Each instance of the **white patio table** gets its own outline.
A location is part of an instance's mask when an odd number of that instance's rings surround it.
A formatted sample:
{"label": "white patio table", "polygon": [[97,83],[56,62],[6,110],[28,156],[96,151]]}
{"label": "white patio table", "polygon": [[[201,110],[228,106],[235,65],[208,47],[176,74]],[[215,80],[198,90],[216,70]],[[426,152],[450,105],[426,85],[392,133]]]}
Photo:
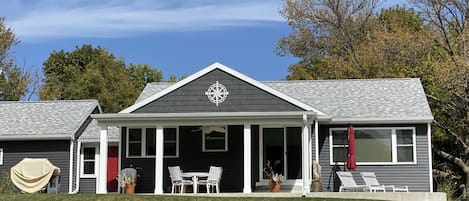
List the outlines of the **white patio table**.
{"label": "white patio table", "polygon": [[193,182],[193,193],[196,194],[197,194],[198,186],[198,179],[201,177],[208,177],[209,175],[209,173],[207,172],[184,172],[180,174],[182,175],[180,176],[185,177],[191,177]]}

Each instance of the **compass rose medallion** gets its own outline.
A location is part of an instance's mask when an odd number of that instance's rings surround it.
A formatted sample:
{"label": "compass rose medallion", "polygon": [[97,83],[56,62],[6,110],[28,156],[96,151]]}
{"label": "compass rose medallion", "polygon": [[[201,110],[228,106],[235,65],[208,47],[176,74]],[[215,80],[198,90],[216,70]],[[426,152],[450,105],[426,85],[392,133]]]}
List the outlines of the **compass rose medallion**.
{"label": "compass rose medallion", "polygon": [[205,94],[211,102],[216,104],[216,106],[217,106],[225,100],[229,94],[225,86],[217,81],[215,82],[217,83],[212,84],[205,93]]}

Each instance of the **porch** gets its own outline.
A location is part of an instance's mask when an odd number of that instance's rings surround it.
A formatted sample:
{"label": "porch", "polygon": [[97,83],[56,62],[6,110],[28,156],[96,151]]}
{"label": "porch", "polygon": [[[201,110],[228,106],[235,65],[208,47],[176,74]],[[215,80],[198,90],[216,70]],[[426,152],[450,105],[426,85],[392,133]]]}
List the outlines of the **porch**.
{"label": "porch", "polygon": [[[101,127],[100,136],[100,147],[107,147],[107,127],[116,126],[121,128],[119,148],[119,169],[131,166],[143,168],[143,172],[137,184],[137,192],[160,194],[167,192],[171,185],[167,167],[178,165],[185,171],[207,171],[210,165],[224,167],[221,185],[222,192],[238,192],[249,193],[267,186],[268,178],[264,176],[263,169],[266,160],[277,160],[281,161],[279,172],[286,176],[283,190],[287,191],[287,186],[292,187],[287,192],[300,192],[304,194],[310,191],[312,151],[313,133],[317,133],[317,118],[314,112],[273,112],[239,113],[232,112],[228,113],[195,113],[161,114],[102,114],[93,116],[99,123]],[[106,193],[106,183],[100,175],[106,175],[106,150],[100,148],[100,170],[98,175],[97,193]],[[226,133],[221,132],[219,136],[209,136],[203,132],[203,127],[226,128]],[[210,144],[207,138],[214,140]],[[176,133],[168,136],[167,133]]]}

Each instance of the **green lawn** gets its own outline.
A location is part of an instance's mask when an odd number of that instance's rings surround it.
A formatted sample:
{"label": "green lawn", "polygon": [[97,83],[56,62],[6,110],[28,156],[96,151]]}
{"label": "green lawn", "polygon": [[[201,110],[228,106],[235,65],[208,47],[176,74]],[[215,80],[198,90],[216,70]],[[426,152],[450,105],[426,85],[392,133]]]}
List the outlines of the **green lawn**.
{"label": "green lawn", "polygon": [[[147,201],[151,200],[166,201],[175,201],[179,200],[192,201],[306,201],[304,200],[313,201],[344,201],[350,199],[312,198],[303,198],[299,197],[293,198],[274,198],[270,197],[266,198],[256,197],[202,197],[184,196],[154,195],[106,195],[84,194],[71,195],[63,194],[54,194],[56,195],[48,194],[0,194],[0,201]],[[359,201],[358,199],[353,201]]]}

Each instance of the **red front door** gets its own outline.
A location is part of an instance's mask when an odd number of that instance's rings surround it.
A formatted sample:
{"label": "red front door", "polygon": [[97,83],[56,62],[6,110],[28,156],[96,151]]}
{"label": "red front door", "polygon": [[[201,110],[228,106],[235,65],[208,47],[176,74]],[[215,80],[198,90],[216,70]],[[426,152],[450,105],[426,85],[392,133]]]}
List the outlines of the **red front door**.
{"label": "red front door", "polygon": [[116,146],[109,146],[108,151],[107,170],[107,191],[110,192],[117,192],[118,188],[118,183],[116,179],[116,178],[118,174],[118,147]]}

